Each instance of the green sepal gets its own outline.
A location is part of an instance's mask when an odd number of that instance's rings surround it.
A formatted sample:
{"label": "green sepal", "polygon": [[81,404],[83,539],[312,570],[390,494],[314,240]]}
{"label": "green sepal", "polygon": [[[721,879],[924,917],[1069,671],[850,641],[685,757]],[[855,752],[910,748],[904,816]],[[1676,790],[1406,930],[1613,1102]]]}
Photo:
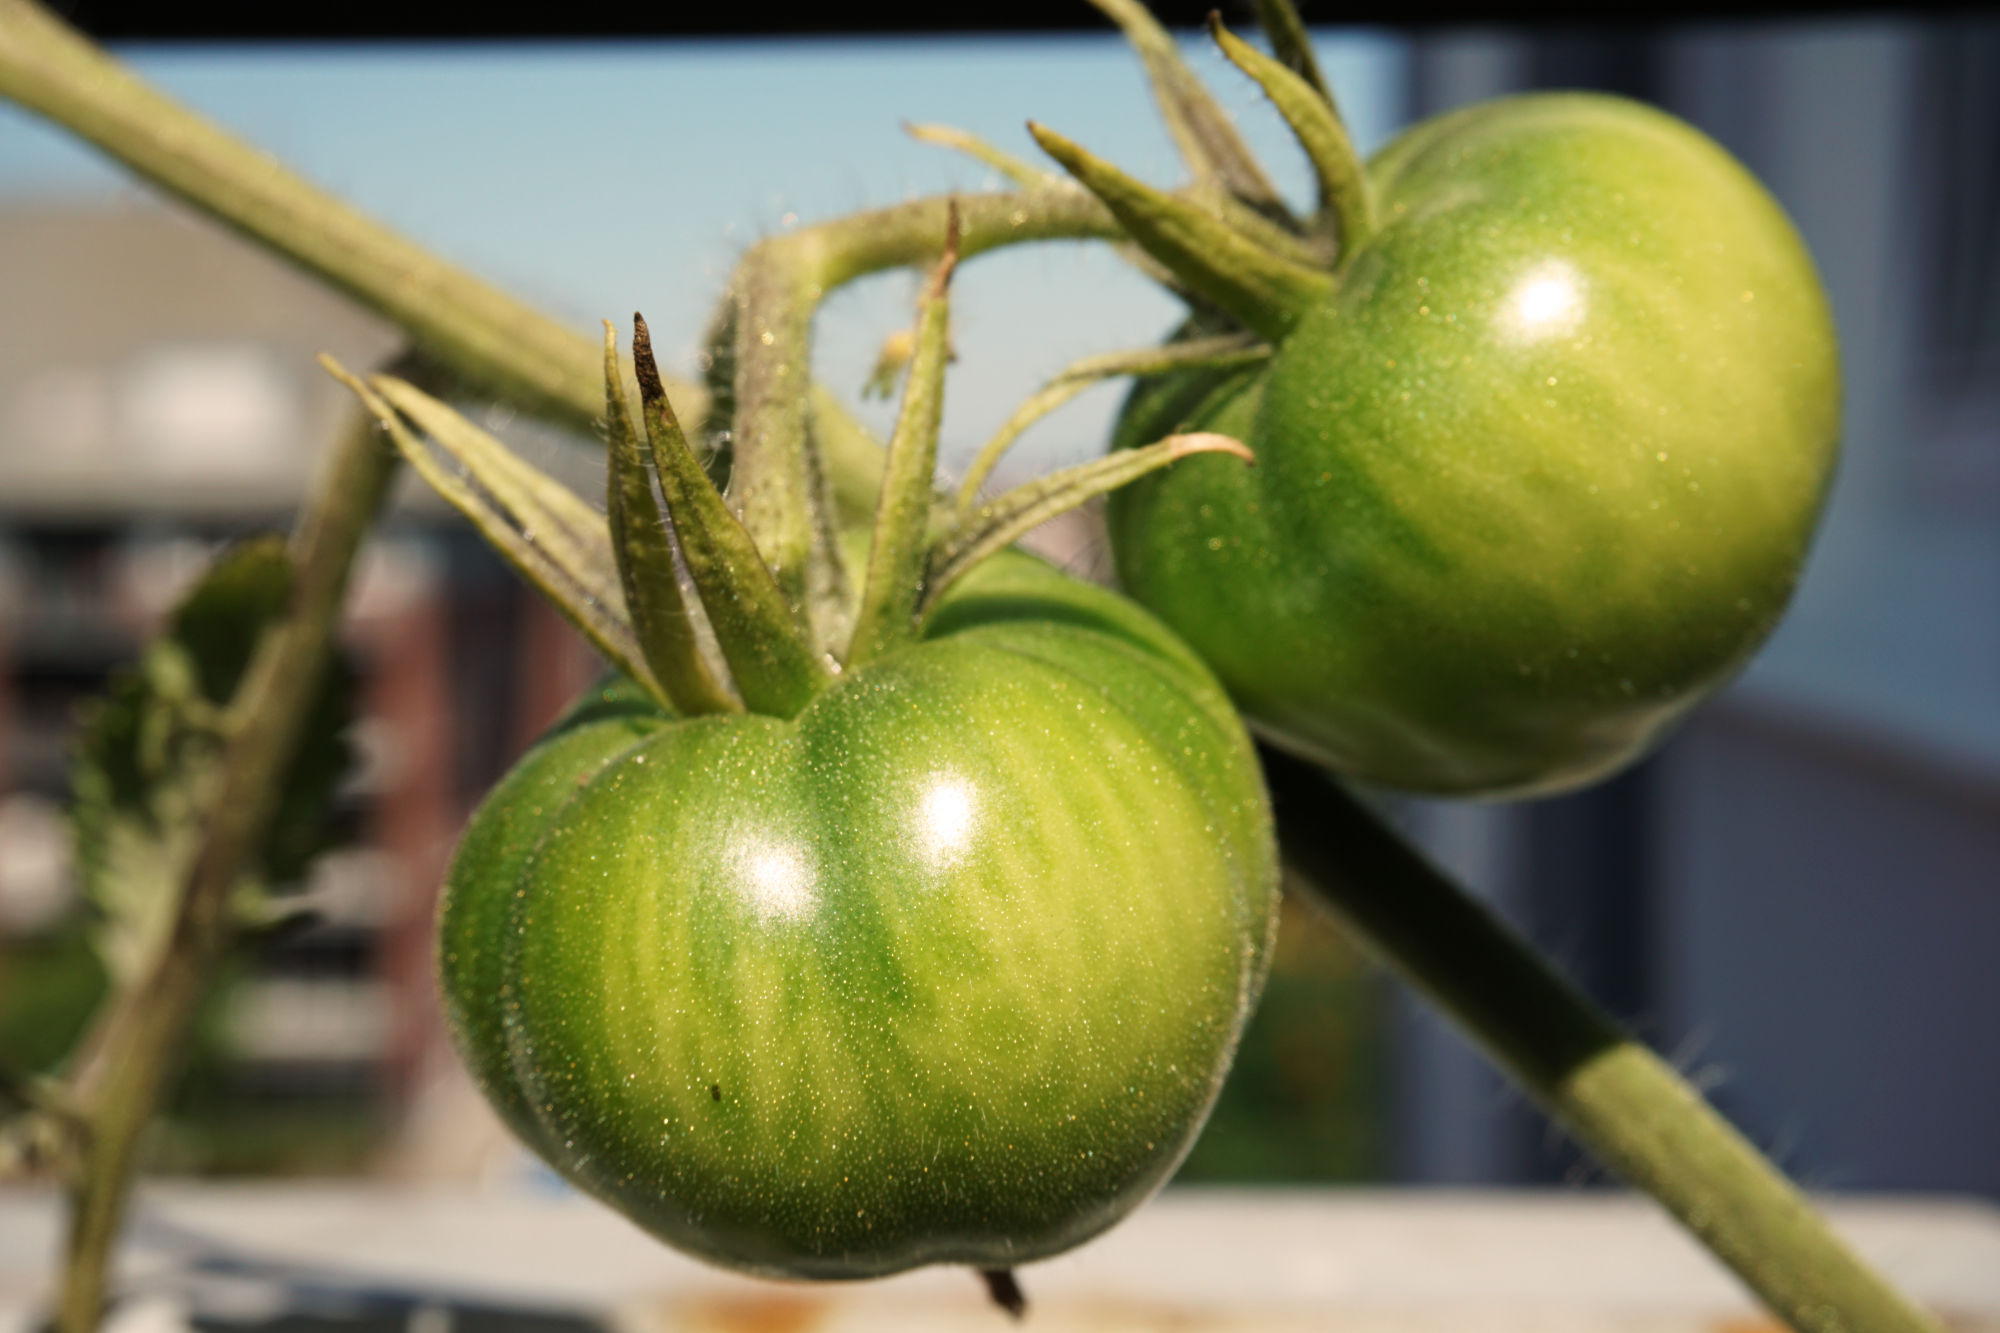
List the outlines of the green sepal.
{"label": "green sepal", "polygon": [[935,497],[934,483],[946,364],[949,358],[949,280],[958,258],[959,229],[956,211],[948,215],[946,248],[930,279],[921,308],[905,394],[889,444],[884,479],[877,506],[862,598],[846,660],[850,666],[860,664],[916,637],[918,603],[924,591],[928,528]]}
{"label": "green sepal", "polygon": [[[293,572],[281,537],[247,540],[224,553],[186,596],[135,667],[119,674],[85,713],[71,769],[71,812],[81,888],[97,913],[93,940],[109,974],[121,985],[147,973],[163,948],[217,788],[232,721],[229,710],[262,634],[287,610]],[[234,894],[238,921],[270,915],[266,894],[297,887],[316,856],[333,844],[326,817],[354,757],[346,735],[353,718],[354,676],[345,656],[336,655],[315,694],[271,824]]]}
{"label": "green sepal", "polygon": [[1250,449],[1232,437],[1206,431],[1172,436],[1148,446],[1119,451],[1016,487],[982,506],[935,545],[929,560],[920,615],[927,614],[956,580],[981,562],[1048,520],[1182,458],[1199,453],[1227,453],[1254,463]]}
{"label": "green sepal", "polygon": [[1308,34],[1298,11],[1290,0],[1256,0],[1255,7],[1259,24],[1270,41],[1277,59],[1329,102],[1333,101],[1331,89],[1319,66]]}
{"label": "green sepal", "polygon": [[1108,378],[1127,376],[1143,377],[1183,370],[1231,369],[1269,358],[1273,348],[1239,332],[1085,357],[1065,368],[1029,397],[982,447],[961,482],[955,508],[961,523],[978,507],[978,494],[1009,448],[1033,424],[1093,386]]}
{"label": "green sepal", "polygon": [[607,448],[607,524],[632,629],[647,662],[674,709],[689,716],[731,711],[740,708],[703,661],[695,625],[681,592],[673,539],[657,501],[626,399],[613,326],[605,322],[605,376]]}
{"label": "green sepal", "polygon": [[808,430],[817,453],[825,460],[835,519],[842,530],[869,522],[879,497],[886,460],[886,447],[855,417],[832,391],[816,381],[811,388],[808,406]]}
{"label": "green sepal", "polygon": [[1282,201],[1224,111],[1184,61],[1173,38],[1140,0],[1090,0],[1094,7],[1116,24],[1139,56],[1172,138],[1198,183],[1216,186],[1272,217],[1285,217]]}
{"label": "green sepal", "polygon": [[692,451],[665,393],[643,317],[634,314],[633,354],[643,408],[648,448],[684,562],[745,706],[752,712],[791,718],[832,679],[832,667],[814,651],[807,628],[787,601],[746,527],[732,512]]}
{"label": "green sepal", "polygon": [[[628,616],[606,520],[567,488],[533,468],[452,409],[405,382],[379,375],[364,383],[331,358],[322,355],[321,365],[356,394],[419,476],[456,509],[613,664],[665,704],[666,693],[651,673]],[[404,413],[466,471],[464,476],[444,465],[404,419]]]}
{"label": "green sepal", "polygon": [[977,160],[1021,188],[1032,189],[1044,187],[1058,179],[1046,171],[970,132],[953,126],[905,122],[902,129],[913,139],[951,149]]}
{"label": "green sepal", "polygon": [[1277,59],[1267,55],[1230,33],[1215,14],[1210,15],[1210,33],[1227,58],[1260,86],[1291,129],[1315,173],[1322,213],[1333,217],[1343,259],[1364,241],[1374,228],[1372,193],[1362,165],[1331,96]]}
{"label": "green sepal", "polygon": [[1332,278],[1325,272],[1278,254],[1202,208],[1144,184],[1062,136],[1031,122],[1028,128],[1043,148],[1105,205],[1135,242],[1172,272],[1193,292],[1273,342],[1282,341],[1303,315],[1332,291]]}

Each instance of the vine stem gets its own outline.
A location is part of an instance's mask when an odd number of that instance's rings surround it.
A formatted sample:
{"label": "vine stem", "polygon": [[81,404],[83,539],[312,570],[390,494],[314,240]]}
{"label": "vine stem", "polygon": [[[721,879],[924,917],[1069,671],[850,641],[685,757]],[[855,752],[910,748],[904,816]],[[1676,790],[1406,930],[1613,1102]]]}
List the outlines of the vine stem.
{"label": "vine stem", "polygon": [[57,1313],[58,1333],[93,1333],[102,1315],[110,1260],[126,1206],[138,1139],[179,1065],[194,1016],[234,935],[228,907],[232,891],[266,833],[326,664],[356,552],[394,477],[396,459],[373,420],[359,414],[337,443],[300,515],[290,542],[293,579],[287,614],[262,637],[229,712],[229,739],[199,847],[184,880],[168,942],[151,970],[100,1014],[72,1083],[72,1095],[82,1114],[80,1164],[71,1192],[70,1224]]}
{"label": "vine stem", "polygon": [[[0,0],[0,93],[89,141],[137,174],[342,291],[404,329],[418,349],[482,388],[532,413],[589,434],[604,411],[601,350],[593,339],[438,257],[307,181],[281,164],[150,86],[32,0]],[[705,396],[694,385],[670,385],[683,410],[699,417]]]}
{"label": "vine stem", "polygon": [[1389,964],[1479,1040],[1491,1057],[1605,1164],[1660,1202],[1785,1322],[1802,1333],[1942,1333],[1941,1326],[1921,1312],[1837,1236],[1801,1192],[1672,1069],[1563,978],[1506,924],[1427,862],[1337,781],[1310,762],[1264,748],[1263,757],[1277,817],[1280,845],[1316,901],[1358,933]]}

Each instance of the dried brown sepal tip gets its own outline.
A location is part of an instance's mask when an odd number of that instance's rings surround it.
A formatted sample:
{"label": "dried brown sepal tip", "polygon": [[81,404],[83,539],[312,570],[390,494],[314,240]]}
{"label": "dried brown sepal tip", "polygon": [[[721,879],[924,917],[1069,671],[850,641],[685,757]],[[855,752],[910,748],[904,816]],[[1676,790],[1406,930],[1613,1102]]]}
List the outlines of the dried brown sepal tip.
{"label": "dried brown sepal tip", "polygon": [[642,399],[649,407],[657,405],[663,407],[669,418],[673,420],[673,411],[667,397],[651,344],[649,329],[642,315],[635,311],[633,317],[633,335],[632,342],[635,371]]}
{"label": "dried brown sepal tip", "polygon": [[925,301],[936,301],[944,295],[961,256],[962,227],[957,201],[953,199],[947,202],[946,238],[941,256],[933,270],[924,297]]}
{"label": "dried brown sepal tip", "polygon": [[1013,1270],[1008,1268],[980,1269],[979,1274],[985,1284],[991,1301],[1018,1322],[1025,1317],[1028,1302]]}
{"label": "dried brown sepal tip", "polygon": [[807,627],[779,587],[752,536],[693,456],[666,394],[643,317],[634,312],[633,356],[644,409],[644,426],[667,515],[687,571],[743,703],[749,711],[779,717],[793,717],[831,678],[831,669],[812,644]]}
{"label": "dried brown sepal tip", "polygon": [[1252,467],[1256,464],[1255,454],[1244,443],[1232,437],[1213,432],[1189,432],[1168,437],[1160,442],[1175,460],[1199,453],[1225,453],[1236,457]]}

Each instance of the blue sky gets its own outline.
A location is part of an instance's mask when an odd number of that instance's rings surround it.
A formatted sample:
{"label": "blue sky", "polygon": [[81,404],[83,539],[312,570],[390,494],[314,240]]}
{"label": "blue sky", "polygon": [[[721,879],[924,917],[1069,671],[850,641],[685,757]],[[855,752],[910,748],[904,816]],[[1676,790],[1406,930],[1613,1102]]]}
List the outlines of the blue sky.
{"label": "blue sky", "polygon": [[[128,48],[120,53],[170,92],[409,234],[580,324],[644,309],[662,346],[685,360],[736,252],[792,215],[804,221],[940,190],[993,184],[986,169],[902,135],[902,120],[956,123],[1032,158],[1023,122],[1033,115],[1152,180],[1173,183],[1180,173],[1133,58],[1113,34],[1033,38],[722,41],[531,46]],[[956,299],[958,356],[947,403],[946,460],[971,450],[1039,380],[1076,356],[1152,340],[1174,319],[1175,305],[1096,247],[1056,244],[986,258],[964,271]],[[0,196],[104,198],[130,188],[118,172],[29,116],[0,105]],[[1403,44],[1391,35],[1321,34],[1320,53],[1364,148],[1390,135],[1405,103]],[[821,373],[846,392],[858,388],[881,337],[905,320],[913,283],[898,274],[835,296],[819,324]],[[1305,195],[1305,169],[1260,95],[1202,41],[1188,44],[1193,59],[1295,198]],[[1094,452],[1118,391],[1100,390],[1031,435],[1019,450],[1018,471]]]}

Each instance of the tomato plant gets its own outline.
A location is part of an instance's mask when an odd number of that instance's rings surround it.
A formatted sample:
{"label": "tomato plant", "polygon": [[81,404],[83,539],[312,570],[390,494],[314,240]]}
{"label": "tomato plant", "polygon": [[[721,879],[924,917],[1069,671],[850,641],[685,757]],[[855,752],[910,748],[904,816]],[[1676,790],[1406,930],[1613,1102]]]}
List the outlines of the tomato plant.
{"label": "tomato plant", "polygon": [[[947,1257],[987,1265],[1044,1254],[1108,1224],[1160,1179],[1194,1128],[1261,979],[1274,878],[1266,802],[1218,685],[1163,627],[1115,598],[998,552],[1038,520],[1193,452],[1246,451],[1217,431],[1172,436],[982,501],[979,485],[1024,424],[1106,374],[1159,375],[1127,417],[1238,427],[1282,458],[1294,427],[1332,439],[1316,346],[1352,370],[1332,306],[1398,334],[1367,292],[1396,289],[1428,215],[1459,212],[1463,267],[1510,235],[1502,202],[1578,178],[1575,161],[1447,120],[1409,140],[1401,166],[1360,170],[1286,0],[1259,4],[1276,58],[1217,34],[1291,121],[1321,180],[1318,213],[1296,220],[1138,0],[1096,0],[1133,40],[1195,182],[1167,197],[1042,130],[1040,138],[1091,194],[957,130],[918,129],[1010,176],[1020,189],[907,202],[765,238],[738,265],[708,348],[708,458],[690,451],[636,329],[642,443],[616,356],[381,227],[134,79],[30,0],[0,1],[0,90],[383,313],[412,337],[410,366],[609,439],[608,515],[568,493],[408,382],[345,377],[405,458],[560,606],[623,673],[501,784],[461,847],[443,923],[445,984],[463,1050],[504,1114],[557,1167],[680,1245],[758,1271],[850,1275]],[[1794,1328],[1925,1333],[1937,1326],[1847,1249],[1785,1180],[1691,1089],[1311,761],[1268,753],[1297,885],[1325,902],[1446,1010],[1611,1169],[1651,1193]],[[228,700],[198,699],[185,718],[221,771],[195,800],[149,777],[132,795],[175,803],[188,863],[164,886],[162,945],[112,998],[61,1080],[11,1085],[0,1157],[60,1156],[75,1190],[57,1322],[66,1333],[98,1327],[135,1149],[217,967],[244,935],[273,922],[240,892],[282,813],[282,775],[302,755],[353,557],[394,471],[366,421],[344,433],[293,532],[296,579]],[[942,283],[956,253],[1057,238],[1113,240],[1197,305],[1191,335],[1166,347],[1087,359],[1023,406],[982,453],[952,506],[930,494],[944,349]],[[886,454],[811,378],[808,346],[816,304],[842,282],[945,255],[914,336],[909,395]],[[1767,347],[1704,303],[1680,311],[1733,346],[1811,363],[1824,323],[1806,270],[1801,289],[1745,287],[1746,304],[1779,297]],[[1535,325],[1647,285],[1607,264],[1572,303],[1559,284],[1510,288]],[[1629,428],[1620,388],[1704,393],[1737,380],[1605,375],[1572,415]],[[1653,239],[1713,296],[1735,250]],[[858,590],[835,532],[862,508],[875,512]],[[1725,172],[1689,172],[1733,218],[1756,192]],[[1517,484],[1561,497],[1570,470],[1526,453]],[[1437,372],[1493,365],[1401,331]],[[1440,400],[1491,431],[1480,449],[1519,439],[1470,398]],[[1575,200],[1579,217],[1624,200],[1613,169]],[[1391,380],[1356,380],[1340,407],[1380,411]],[[1581,162],[1645,146],[1581,134]],[[1243,503],[1251,518],[1290,511],[1283,487]],[[1018,1314],[1019,1286],[989,1267],[990,1293]],[[1359,464],[1383,511],[1407,499]],[[1780,219],[1760,232],[1781,261],[1789,238]],[[707,781],[667,761],[716,757]],[[1423,612],[1421,579],[1387,587]],[[1713,411],[1733,431],[1771,423]]]}
{"label": "tomato plant", "polygon": [[1512,796],[1577,786],[1626,764],[1738,669],[1779,619],[1799,572],[1834,465],[1840,394],[1831,317],[1809,257],[1775,201],[1717,145],[1668,115],[1603,95],[1524,96],[1471,107],[1411,128],[1351,179],[1338,256],[1324,270],[1283,273],[1290,286],[1190,282],[1276,344],[1267,365],[1230,372],[1196,370],[1141,385],[1128,401],[1116,443],[1139,444],[1175,429],[1215,430],[1248,440],[1261,466],[1249,472],[1196,461],[1112,497],[1111,528],[1120,579],[1206,656],[1246,711],[1274,738],[1374,783],[1431,792]]}

